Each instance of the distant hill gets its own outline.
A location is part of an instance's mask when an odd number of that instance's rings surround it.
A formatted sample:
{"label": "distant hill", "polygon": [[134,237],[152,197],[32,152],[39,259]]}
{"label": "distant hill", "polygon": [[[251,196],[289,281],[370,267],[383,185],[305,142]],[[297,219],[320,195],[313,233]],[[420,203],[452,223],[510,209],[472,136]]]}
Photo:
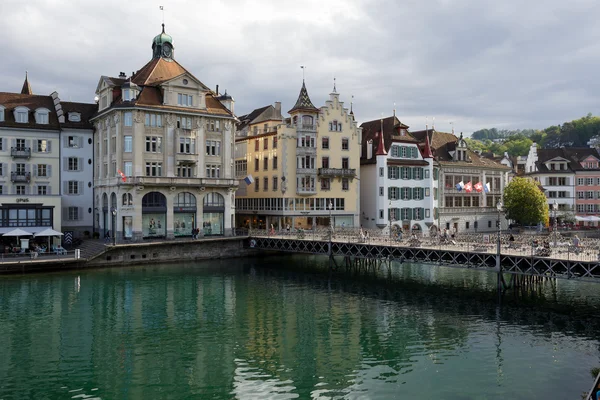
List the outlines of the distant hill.
{"label": "distant hill", "polygon": [[587,147],[589,142],[596,143],[600,146],[600,117],[589,114],[583,117],[557,126],[551,126],[542,130],[528,129],[507,130],[494,128],[475,131],[471,136],[469,143],[470,147],[474,150],[490,151],[499,155],[505,152],[512,156],[527,155],[530,145],[535,142],[542,148],[577,147]]}

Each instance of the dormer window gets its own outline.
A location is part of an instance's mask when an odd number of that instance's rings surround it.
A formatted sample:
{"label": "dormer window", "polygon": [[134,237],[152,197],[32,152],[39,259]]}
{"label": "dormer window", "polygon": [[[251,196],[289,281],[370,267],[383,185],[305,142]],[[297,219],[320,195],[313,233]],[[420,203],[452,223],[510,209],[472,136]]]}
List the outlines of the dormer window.
{"label": "dormer window", "polygon": [[5,110],[3,106],[0,106],[0,122],[4,122],[5,120]]}
{"label": "dormer window", "polygon": [[73,112],[69,112],[68,115],[68,121],[73,122],[80,122],[81,120],[81,114],[79,113]]}
{"label": "dormer window", "polygon": [[125,89],[124,91],[123,89],[123,100],[126,101],[130,101],[132,98],[131,92],[133,92],[129,89]]}
{"label": "dormer window", "polygon": [[35,113],[35,119],[37,124],[48,124],[49,122],[49,110],[47,109],[37,109]]}
{"label": "dormer window", "polygon": [[193,106],[193,96],[191,95],[179,93],[178,96],[178,105],[185,106],[189,106],[189,107]]}
{"label": "dormer window", "polygon": [[28,119],[29,109],[25,107],[17,107],[14,112],[15,122],[20,123],[28,123]]}

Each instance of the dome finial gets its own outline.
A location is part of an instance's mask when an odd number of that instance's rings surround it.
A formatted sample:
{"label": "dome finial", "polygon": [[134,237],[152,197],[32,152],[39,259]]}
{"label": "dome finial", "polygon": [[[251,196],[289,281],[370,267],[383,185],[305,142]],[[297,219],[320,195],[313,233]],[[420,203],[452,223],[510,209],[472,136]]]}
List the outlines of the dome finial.
{"label": "dome finial", "polygon": [[162,26],[162,32],[164,35],[165,31],[165,25],[163,21]]}

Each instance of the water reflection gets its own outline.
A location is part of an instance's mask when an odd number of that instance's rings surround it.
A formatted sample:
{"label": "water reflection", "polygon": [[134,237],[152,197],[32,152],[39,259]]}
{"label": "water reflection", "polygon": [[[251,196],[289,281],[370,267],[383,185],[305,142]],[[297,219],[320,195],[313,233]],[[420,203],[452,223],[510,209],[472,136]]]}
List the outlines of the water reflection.
{"label": "water reflection", "polygon": [[[588,317],[596,308],[593,298],[564,285],[541,286],[531,298],[506,299],[500,308],[494,298],[495,280],[478,272],[406,265],[383,273],[368,271],[335,274],[330,281],[322,259],[309,257],[273,258],[56,274],[7,277],[0,282],[0,398],[64,398],[82,394],[99,398],[267,398],[433,398],[456,399],[481,397],[484,393],[490,398],[574,398],[589,385],[589,369],[598,364],[598,322]],[[576,313],[557,312],[584,299],[589,302]]]}

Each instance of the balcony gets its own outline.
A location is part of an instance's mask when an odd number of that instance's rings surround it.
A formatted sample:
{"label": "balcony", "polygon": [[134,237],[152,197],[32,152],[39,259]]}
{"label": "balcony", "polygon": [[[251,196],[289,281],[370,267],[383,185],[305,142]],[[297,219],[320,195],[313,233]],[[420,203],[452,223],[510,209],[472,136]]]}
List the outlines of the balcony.
{"label": "balcony", "polygon": [[184,163],[191,163],[195,164],[196,163],[198,159],[198,155],[197,154],[189,153],[177,153],[176,158],[179,163],[183,162]]}
{"label": "balcony", "polygon": [[356,169],[340,168],[319,168],[318,171],[318,175],[326,177],[345,177],[352,178],[356,176]]}
{"label": "balcony", "polygon": [[313,195],[317,193],[315,187],[297,187],[297,189],[296,193],[299,195]]}
{"label": "balcony", "polygon": [[296,174],[309,175],[316,175],[317,171],[315,168],[297,168],[296,170]]}
{"label": "balcony", "polygon": [[137,176],[126,179],[128,181],[123,183],[117,182],[119,184],[145,185],[152,186],[184,187],[201,187],[205,186],[210,187],[232,187],[240,185],[238,179],[220,178],[211,178],[165,177]]}
{"label": "balcony", "polygon": [[317,151],[317,148],[315,147],[299,147],[299,145],[296,149],[296,155],[299,156],[312,155],[316,155]]}
{"label": "balcony", "polygon": [[11,172],[11,180],[12,182],[16,182],[23,183],[21,182],[29,183],[31,179],[31,177],[30,172]]}
{"label": "balcony", "polygon": [[14,158],[24,158],[29,159],[31,156],[31,148],[29,147],[11,147],[11,156]]}
{"label": "balcony", "polygon": [[498,214],[496,207],[443,207],[439,209],[439,215],[456,214]]}

